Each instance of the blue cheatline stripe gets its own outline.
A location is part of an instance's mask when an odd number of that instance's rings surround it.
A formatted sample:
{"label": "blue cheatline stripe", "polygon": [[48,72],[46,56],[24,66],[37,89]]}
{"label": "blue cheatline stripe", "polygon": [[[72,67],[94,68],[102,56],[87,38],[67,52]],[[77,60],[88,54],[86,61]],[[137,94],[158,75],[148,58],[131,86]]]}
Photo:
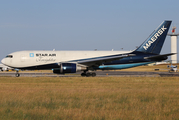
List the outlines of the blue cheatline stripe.
{"label": "blue cheatline stripe", "polygon": [[134,67],[148,64],[152,63],[154,62],[146,62],[144,63],[139,63],[127,64],[113,65],[109,65],[99,66],[99,69],[104,69],[108,70],[115,69],[122,69]]}

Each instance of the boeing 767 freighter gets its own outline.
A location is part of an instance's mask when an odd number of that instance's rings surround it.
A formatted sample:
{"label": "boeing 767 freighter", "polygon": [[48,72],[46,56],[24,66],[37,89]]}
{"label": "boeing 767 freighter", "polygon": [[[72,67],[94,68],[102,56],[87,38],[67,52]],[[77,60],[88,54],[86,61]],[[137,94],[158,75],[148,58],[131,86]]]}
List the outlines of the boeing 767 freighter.
{"label": "boeing 767 freighter", "polygon": [[[96,76],[95,70],[110,70],[123,69],[144,65],[149,64],[155,62],[166,60],[168,57],[166,57],[175,54],[175,53],[164,54],[162,56],[160,53],[164,42],[171,24],[171,21],[163,21],[159,26],[138,48],[132,51],[21,51],[12,53],[6,56],[1,62],[5,65],[16,69],[35,70],[52,69],[54,74],[74,73],[78,71],[83,71],[81,75],[82,76]],[[19,77],[20,75],[17,70],[16,76]]]}

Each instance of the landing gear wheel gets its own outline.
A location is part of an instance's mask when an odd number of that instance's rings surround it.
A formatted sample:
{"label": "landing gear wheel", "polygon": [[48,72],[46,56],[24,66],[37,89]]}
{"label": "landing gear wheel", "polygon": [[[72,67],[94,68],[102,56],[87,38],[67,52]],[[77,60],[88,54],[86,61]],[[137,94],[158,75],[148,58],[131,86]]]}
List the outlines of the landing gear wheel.
{"label": "landing gear wheel", "polygon": [[86,76],[86,73],[81,73],[81,76],[84,77]]}
{"label": "landing gear wheel", "polygon": [[18,73],[16,73],[15,76],[18,77],[21,75]]}
{"label": "landing gear wheel", "polygon": [[90,76],[95,77],[96,75],[96,73],[94,72],[90,74],[92,75]]}
{"label": "landing gear wheel", "polygon": [[86,77],[90,77],[92,75],[90,73],[86,73]]}

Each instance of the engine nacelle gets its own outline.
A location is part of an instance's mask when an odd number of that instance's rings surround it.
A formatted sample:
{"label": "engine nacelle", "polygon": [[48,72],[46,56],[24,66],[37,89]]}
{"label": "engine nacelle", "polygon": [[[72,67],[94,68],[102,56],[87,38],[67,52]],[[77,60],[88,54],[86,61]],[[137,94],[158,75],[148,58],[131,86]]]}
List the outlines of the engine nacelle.
{"label": "engine nacelle", "polygon": [[0,70],[3,71],[7,71],[10,70],[6,67],[4,67]]}
{"label": "engine nacelle", "polygon": [[78,71],[82,71],[86,70],[86,67],[83,67],[78,65],[74,63],[61,63],[59,68],[57,68],[53,69],[53,73],[58,74],[71,73],[76,73]]}

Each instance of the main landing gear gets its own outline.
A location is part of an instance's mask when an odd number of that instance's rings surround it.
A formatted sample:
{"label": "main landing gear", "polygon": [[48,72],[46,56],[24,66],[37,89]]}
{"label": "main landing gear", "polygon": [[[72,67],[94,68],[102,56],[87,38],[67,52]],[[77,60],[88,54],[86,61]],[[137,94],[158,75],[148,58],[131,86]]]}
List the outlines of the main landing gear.
{"label": "main landing gear", "polygon": [[81,76],[84,77],[95,77],[96,75],[96,73],[94,72],[89,72],[83,71],[85,72],[81,73]]}

